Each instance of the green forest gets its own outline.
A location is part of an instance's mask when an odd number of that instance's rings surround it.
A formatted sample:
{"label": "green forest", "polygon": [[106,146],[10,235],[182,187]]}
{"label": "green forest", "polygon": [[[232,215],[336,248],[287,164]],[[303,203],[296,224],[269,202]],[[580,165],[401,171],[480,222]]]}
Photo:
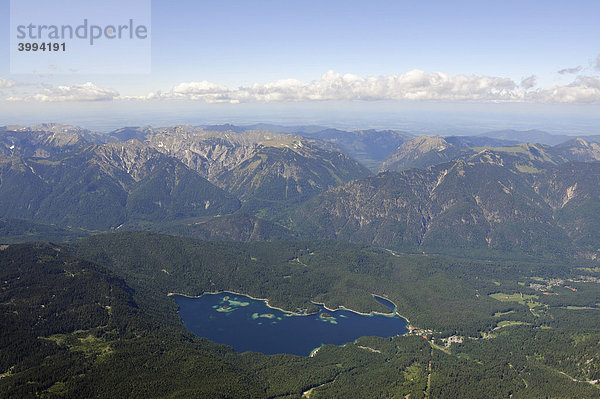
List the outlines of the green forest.
{"label": "green forest", "polygon": [[[431,255],[401,254],[367,246],[331,241],[289,241],[244,243],[205,241],[148,233],[118,233],[97,235],[67,244],[4,244],[0,253],[0,323],[0,397],[68,397],[287,398],[310,397],[379,398],[383,397],[474,398],[600,397],[600,389],[591,382],[600,379],[600,323],[598,269],[583,262],[512,260],[478,260]],[[364,337],[341,346],[326,345],[312,357],[234,352],[230,347],[211,343],[188,332],[177,314],[177,306],[168,293],[195,295],[226,289],[268,299],[270,304],[289,310],[314,311],[314,301],[361,311],[390,311],[373,299],[372,293],[392,300],[415,329],[412,334],[390,338]]]}

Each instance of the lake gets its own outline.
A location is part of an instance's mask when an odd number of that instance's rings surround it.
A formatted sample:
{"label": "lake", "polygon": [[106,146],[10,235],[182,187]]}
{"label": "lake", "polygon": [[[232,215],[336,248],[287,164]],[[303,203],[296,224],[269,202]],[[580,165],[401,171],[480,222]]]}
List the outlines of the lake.
{"label": "lake", "polygon": [[[267,354],[286,353],[307,356],[313,350],[324,344],[334,344],[339,345],[353,341],[362,336],[390,337],[407,333],[407,321],[397,315],[389,316],[376,314],[366,315],[346,310],[328,311],[321,305],[319,313],[307,315],[299,315],[268,307],[265,300],[256,300],[246,296],[227,292],[206,294],[195,298],[178,295],[172,296],[179,307],[179,314],[186,328],[198,336],[207,338],[215,342],[232,346],[238,352],[255,351]],[[394,310],[394,304],[383,298],[374,296],[375,300]]]}

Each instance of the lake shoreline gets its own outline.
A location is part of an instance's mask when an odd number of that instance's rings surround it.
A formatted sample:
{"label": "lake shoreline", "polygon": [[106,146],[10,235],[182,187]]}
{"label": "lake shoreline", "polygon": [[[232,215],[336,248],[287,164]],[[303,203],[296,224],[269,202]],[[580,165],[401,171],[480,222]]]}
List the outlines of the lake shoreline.
{"label": "lake shoreline", "polygon": [[[384,297],[373,295],[376,300],[394,311],[389,313],[375,312],[366,313],[352,310],[342,306],[334,310],[318,303],[319,311],[314,313],[294,313],[268,304],[268,300],[229,290],[223,290],[216,292],[205,292],[200,295],[192,295],[169,293],[179,306],[178,313],[187,329],[197,335],[218,343],[232,346],[235,352],[254,351],[266,354],[288,353],[299,356],[314,357],[325,344],[345,345],[363,336],[392,337],[408,334],[408,320],[396,314],[396,305]],[[292,315],[312,317],[283,317]],[[271,320],[258,319],[263,316]],[[239,307],[240,312],[232,312]],[[240,336],[239,331],[245,331]]]}
{"label": "lake shoreline", "polygon": [[403,319],[406,320],[408,326],[410,323],[410,322],[408,318],[400,314],[397,309],[398,309],[398,307],[393,301],[388,298],[381,295],[373,294],[371,294],[372,296],[381,298],[393,304],[394,306],[394,314],[397,315]]}
{"label": "lake shoreline", "polygon": [[208,292],[208,291],[199,296],[194,296],[178,293],[168,293],[167,296],[172,296],[176,295],[185,297],[190,298],[199,298],[203,295],[216,295],[225,293],[235,295],[244,296],[257,301],[261,301],[265,303],[265,305],[271,309],[278,310],[284,313],[299,316],[306,316],[316,314],[319,312],[311,313],[301,312],[303,313],[290,311],[279,307],[273,306],[269,304],[269,300],[265,298],[257,298],[247,294],[226,290],[222,291]]}
{"label": "lake shoreline", "polygon": [[346,306],[341,305],[336,308],[328,308],[325,303],[321,303],[311,300],[311,303],[321,306],[326,310],[332,312],[339,310],[349,311],[350,312],[365,316],[370,316],[379,315],[387,317],[392,317],[397,316],[405,320],[408,326],[411,322],[404,316],[400,314],[397,310],[397,305],[392,301],[390,299],[380,295],[374,294],[370,294],[374,297],[378,297],[383,299],[393,304],[395,309],[390,313],[385,313],[376,311],[372,311],[368,313],[366,312],[362,312],[350,309],[345,307]]}
{"label": "lake shoreline", "polygon": [[321,303],[314,301],[311,300],[311,303],[321,306],[326,310],[330,312],[334,312],[337,311],[342,310],[346,311],[365,316],[370,316],[379,315],[383,316],[392,317],[396,315],[397,314],[393,312],[389,313],[385,313],[374,311],[368,312],[362,312],[350,309],[345,307],[346,306],[341,305],[336,308],[331,308],[327,307],[324,303]]}
{"label": "lake shoreline", "polygon": [[[199,298],[203,295],[214,295],[226,293],[247,297],[251,299],[264,302],[267,307],[289,314],[297,316],[308,316],[317,314],[320,312],[307,313],[309,312],[295,312],[283,309],[269,304],[269,299],[265,298],[257,298],[248,294],[227,290],[226,290],[211,292],[208,291],[198,296],[194,296],[178,293],[168,293],[167,296],[172,296],[177,295],[189,298]],[[343,305],[336,308],[328,308],[325,303],[321,303],[311,300],[311,303],[321,306],[326,310],[330,312],[334,312],[338,310],[342,310],[365,316],[370,316],[379,315],[389,317],[398,316],[406,321],[407,326],[411,323],[408,319],[397,312],[397,305],[389,299],[380,295],[375,294],[371,294],[372,296],[381,298],[388,301],[394,305],[394,311],[387,313],[372,311],[368,313],[362,312],[347,308]]]}

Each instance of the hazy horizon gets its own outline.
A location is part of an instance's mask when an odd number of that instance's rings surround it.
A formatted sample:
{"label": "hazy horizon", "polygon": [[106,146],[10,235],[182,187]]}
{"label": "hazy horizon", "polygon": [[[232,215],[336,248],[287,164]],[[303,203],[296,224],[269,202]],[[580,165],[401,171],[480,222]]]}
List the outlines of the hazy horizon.
{"label": "hazy horizon", "polygon": [[[51,10],[62,10],[57,18],[75,25],[86,19],[99,24],[152,13],[148,40],[150,73],[138,73],[124,61],[121,73],[87,73],[63,68],[42,58],[31,58],[31,73],[11,74],[8,57],[0,66],[0,124],[64,122],[101,130],[132,124],[231,123],[244,124],[262,122],[293,124],[318,124],[347,128],[390,128],[414,131],[467,134],[496,129],[539,129],[568,134],[600,134],[600,87],[599,2],[584,1],[574,4],[508,1],[497,4],[466,0],[455,2],[402,3],[384,0],[375,4],[357,1],[304,2],[242,1],[211,3],[186,0],[177,2],[177,6],[164,0],[136,0],[124,8],[118,0],[86,5],[69,0],[59,0]],[[58,23],[47,15],[43,0],[13,0],[0,1],[0,18],[9,28],[0,33],[0,52],[13,54],[14,24],[32,22],[38,24]],[[75,50],[54,56],[73,63],[90,61]],[[100,39],[95,46],[110,60],[111,43]],[[40,5],[32,15],[21,16],[17,11],[30,3]],[[118,64],[124,49],[117,46],[112,64]],[[93,53],[96,47],[81,47]]]}
{"label": "hazy horizon", "polygon": [[13,104],[0,110],[0,125],[18,125],[29,126],[42,123],[57,123],[74,125],[102,132],[108,132],[124,126],[151,126],[156,127],[189,124],[194,125],[227,124],[246,125],[261,123],[287,126],[316,125],[345,130],[376,129],[395,129],[417,134],[464,135],[478,134],[496,130],[542,130],[553,134],[580,135],[600,134],[600,116],[596,115],[592,106],[570,110],[563,106],[552,105],[494,104],[470,104],[459,107],[450,103],[405,103],[400,105],[393,103],[365,104],[361,103],[339,104],[337,108],[322,109],[310,103],[279,104],[276,111],[252,104],[237,104],[233,110],[230,104],[199,104],[188,102],[178,102],[166,107],[162,103],[158,106],[138,105],[127,109],[113,103],[95,103],[86,105],[84,109],[65,108],[63,104],[49,104],[43,113],[33,113],[26,107],[19,107]]}

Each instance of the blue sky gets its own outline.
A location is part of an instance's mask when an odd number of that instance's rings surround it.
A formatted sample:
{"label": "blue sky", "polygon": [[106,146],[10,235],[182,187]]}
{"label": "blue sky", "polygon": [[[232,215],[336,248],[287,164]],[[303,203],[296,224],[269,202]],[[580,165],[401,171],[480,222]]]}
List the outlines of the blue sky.
{"label": "blue sky", "polygon": [[77,74],[11,75],[9,65],[9,0],[0,0],[0,52],[5,55],[0,65],[0,116],[6,118],[7,110],[37,109],[41,115],[61,107],[83,113],[100,108],[111,109],[111,105],[100,106],[91,103],[108,102],[133,111],[142,108],[176,109],[179,102],[210,112],[210,104],[227,103],[218,110],[226,117],[228,109],[235,116],[243,109],[259,110],[267,118],[270,108],[279,118],[286,108],[282,104],[302,104],[308,116],[311,108],[338,109],[345,103],[369,103],[365,108],[377,110],[377,104],[398,103],[400,108],[414,108],[415,103],[434,109],[439,102],[454,104],[457,109],[473,109],[473,104],[522,103],[526,107],[535,107],[543,114],[544,104],[565,104],[565,114],[583,104],[574,114],[594,114],[600,101],[600,2],[596,1],[375,1],[263,1],[152,0],[151,74]]}
{"label": "blue sky", "polygon": [[[366,76],[395,74],[415,69],[452,74],[507,76],[517,79],[535,74],[552,83],[556,70],[588,63],[600,54],[599,2],[505,1],[500,2],[476,1],[315,1],[265,1],[185,2],[154,2],[154,32],[155,50],[154,65],[157,72],[167,74],[175,68],[189,78],[205,76],[218,83],[239,84],[293,77],[302,80],[313,80],[329,70]],[[168,59],[185,61],[184,65],[174,67]]]}

